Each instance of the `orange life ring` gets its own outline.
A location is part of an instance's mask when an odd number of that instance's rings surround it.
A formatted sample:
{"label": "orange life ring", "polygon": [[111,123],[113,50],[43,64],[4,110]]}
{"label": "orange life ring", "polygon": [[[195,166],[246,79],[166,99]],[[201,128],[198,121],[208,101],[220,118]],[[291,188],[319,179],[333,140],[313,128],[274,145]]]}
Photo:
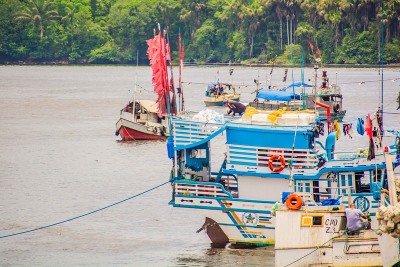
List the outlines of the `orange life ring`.
{"label": "orange life ring", "polygon": [[[271,171],[274,172],[281,172],[284,168],[286,165],[286,163],[284,157],[280,155],[274,154],[276,155],[271,156],[268,161],[268,165]],[[278,167],[274,167],[273,164],[275,160],[279,160],[280,162],[280,166]]]}
{"label": "orange life ring", "polygon": [[298,210],[302,205],[302,198],[298,195],[293,193],[288,196],[285,202],[286,206],[291,210]]}

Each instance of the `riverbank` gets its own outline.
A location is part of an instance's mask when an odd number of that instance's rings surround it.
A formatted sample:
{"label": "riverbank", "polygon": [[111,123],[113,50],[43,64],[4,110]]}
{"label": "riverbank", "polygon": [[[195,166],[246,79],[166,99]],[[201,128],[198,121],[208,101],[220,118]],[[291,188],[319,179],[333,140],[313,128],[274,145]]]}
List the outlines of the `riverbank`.
{"label": "riverbank", "polygon": [[[57,61],[45,61],[41,62],[29,61],[15,61],[17,62],[10,61],[4,62],[0,62],[0,65],[64,65],[62,66],[68,65],[91,66],[124,66],[137,65],[135,64],[100,64],[83,62],[79,63],[72,63],[67,60],[61,60]],[[187,66],[202,66],[212,67],[229,66],[252,67],[272,67],[281,68],[300,67],[299,64],[290,65],[280,64],[281,65],[275,64],[253,63],[248,64],[244,63],[205,63],[185,62],[184,65]],[[322,66],[325,68],[378,68],[383,65],[377,64],[323,64]],[[385,64],[384,67],[387,68],[400,68],[400,63],[393,63],[391,64]],[[305,64],[305,68],[312,68],[315,66],[311,64]],[[139,64],[139,66],[149,66],[146,64]]]}

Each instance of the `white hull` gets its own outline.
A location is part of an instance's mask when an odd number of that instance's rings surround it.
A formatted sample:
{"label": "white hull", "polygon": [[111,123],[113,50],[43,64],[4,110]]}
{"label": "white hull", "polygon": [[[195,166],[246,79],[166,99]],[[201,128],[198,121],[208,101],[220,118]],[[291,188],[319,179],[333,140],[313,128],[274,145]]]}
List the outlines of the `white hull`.
{"label": "white hull", "polygon": [[304,207],[299,210],[289,210],[281,206],[276,214],[275,264],[277,266],[340,266],[382,266],[382,260],[379,246],[378,237],[373,230],[365,230],[355,235],[350,235],[345,232],[345,215],[344,210],[333,210],[331,206],[323,207]]}

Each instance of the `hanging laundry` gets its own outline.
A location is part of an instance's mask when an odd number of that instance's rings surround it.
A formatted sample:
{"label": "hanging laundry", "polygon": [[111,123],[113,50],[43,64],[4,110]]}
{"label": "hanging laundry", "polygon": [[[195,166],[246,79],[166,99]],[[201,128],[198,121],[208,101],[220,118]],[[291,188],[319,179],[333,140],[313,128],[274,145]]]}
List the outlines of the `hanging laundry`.
{"label": "hanging laundry", "polygon": [[336,130],[336,140],[339,140],[340,136],[340,127],[338,123],[338,120],[334,120],[333,124],[334,126],[333,125],[335,132]]}
{"label": "hanging laundry", "polygon": [[383,123],[381,113],[382,111],[381,110],[377,110],[379,111],[375,113],[375,114],[379,128],[381,135],[382,135],[384,131],[383,127]]}
{"label": "hanging laundry", "polygon": [[369,138],[369,146],[367,160],[371,160],[375,158],[375,146],[373,138],[373,135],[372,122],[370,118],[370,114],[368,114],[365,124],[365,131],[367,135]]}
{"label": "hanging laundry", "polygon": [[369,141],[369,146],[367,160],[371,160],[375,158],[375,149],[374,142],[372,138],[370,138]]}
{"label": "hanging laundry", "polygon": [[343,124],[343,132],[345,136],[348,135],[351,139],[352,137],[353,132],[352,129],[352,125],[351,123],[349,124]]}
{"label": "hanging laundry", "polygon": [[397,98],[398,107],[397,110],[399,110],[400,108],[400,90]]}
{"label": "hanging laundry", "polygon": [[372,122],[370,118],[370,114],[368,114],[365,124],[365,132],[368,136],[371,140],[373,136],[372,135]]}
{"label": "hanging laundry", "polygon": [[364,120],[362,118],[358,118],[357,126],[357,130],[358,134],[363,135],[364,135]]}

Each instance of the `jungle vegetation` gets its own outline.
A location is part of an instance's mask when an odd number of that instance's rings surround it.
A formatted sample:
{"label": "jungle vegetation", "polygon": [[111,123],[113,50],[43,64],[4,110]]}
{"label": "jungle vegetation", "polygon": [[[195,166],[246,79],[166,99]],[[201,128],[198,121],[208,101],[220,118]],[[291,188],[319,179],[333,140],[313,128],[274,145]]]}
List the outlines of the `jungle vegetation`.
{"label": "jungle vegetation", "polygon": [[0,63],[21,61],[33,63],[46,62],[121,64],[129,64],[136,63],[137,52],[139,56],[139,64],[147,64],[146,50],[147,46],[145,41],[153,36],[155,29],[159,23],[162,29],[167,29],[169,39],[176,59],[179,32],[182,36],[185,48],[185,61],[200,63],[277,63],[286,64],[291,60],[298,63],[301,57],[307,63],[313,62],[313,57],[320,57],[324,63],[345,64],[379,64],[383,50],[385,63],[400,63],[400,0],[0,0]]}

